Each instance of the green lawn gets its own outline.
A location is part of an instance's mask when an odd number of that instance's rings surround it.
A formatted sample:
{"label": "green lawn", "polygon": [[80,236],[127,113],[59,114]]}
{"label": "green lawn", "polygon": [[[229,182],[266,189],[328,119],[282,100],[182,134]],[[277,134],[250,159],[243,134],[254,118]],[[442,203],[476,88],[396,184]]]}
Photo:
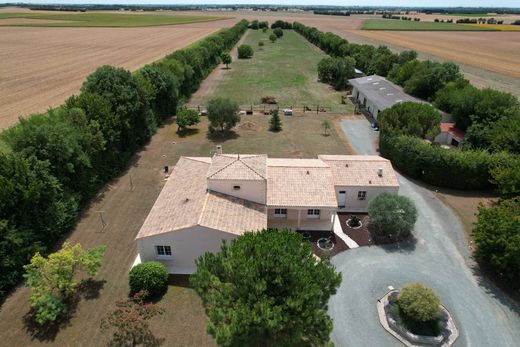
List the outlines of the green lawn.
{"label": "green lawn", "polygon": [[[244,43],[252,46],[255,52],[252,59],[234,61],[230,66],[231,70],[224,70],[222,78],[213,95],[208,95],[206,99],[216,96],[220,96],[232,98],[242,106],[251,105],[260,105],[262,96],[271,95],[277,98],[280,108],[287,108],[291,106],[302,109],[305,104],[315,111],[318,104],[329,112],[352,114],[353,108],[352,103],[341,104],[341,92],[334,91],[329,85],[318,82],[317,71],[317,64],[325,55],[301,36],[291,30],[284,31],[284,36],[273,44],[269,40],[270,31],[264,33],[260,30],[249,30]],[[263,47],[258,46],[259,41],[265,42]]]}
{"label": "green lawn", "polygon": [[438,23],[432,22],[395,20],[387,19],[367,19],[363,24],[362,30],[385,30],[408,31],[498,31],[497,29],[463,25],[454,23]]}
{"label": "green lawn", "polygon": [[[86,12],[88,13],[73,13],[57,14],[35,13],[0,13],[0,26],[31,26],[54,27],[135,27],[154,26],[184,24],[198,22],[204,22],[224,19],[223,17],[211,16],[162,15],[152,14],[131,14]],[[20,21],[19,23],[13,21],[2,23],[2,19],[8,19],[13,18],[40,20],[46,20],[41,23]],[[54,19],[57,22],[47,22]]]}

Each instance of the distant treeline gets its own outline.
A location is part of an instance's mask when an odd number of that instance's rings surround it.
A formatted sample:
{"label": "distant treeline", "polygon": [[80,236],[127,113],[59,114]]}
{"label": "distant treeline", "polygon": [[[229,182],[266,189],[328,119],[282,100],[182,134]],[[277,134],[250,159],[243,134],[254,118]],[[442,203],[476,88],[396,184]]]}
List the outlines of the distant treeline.
{"label": "distant treeline", "polygon": [[219,64],[221,54],[234,46],[247,29],[248,22],[243,20],[229,29],[224,29],[186,48],[173,52],[161,60],[145,66],[133,73],[121,68],[102,66],[86,78],[79,95],[70,97],[63,106],[21,120],[18,124],[0,134],[0,138],[8,147],[0,156],[0,269],[0,299],[21,280],[23,267],[37,251],[45,253],[68,231],[77,219],[79,211],[84,208],[101,187],[124,170],[137,150],[147,143],[156,130],[157,126],[175,113],[178,105],[195,91],[206,76]]}
{"label": "distant treeline", "polygon": [[342,11],[321,10],[314,10],[313,13],[317,15],[324,15],[343,16],[349,16],[351,15],[350,12]]}

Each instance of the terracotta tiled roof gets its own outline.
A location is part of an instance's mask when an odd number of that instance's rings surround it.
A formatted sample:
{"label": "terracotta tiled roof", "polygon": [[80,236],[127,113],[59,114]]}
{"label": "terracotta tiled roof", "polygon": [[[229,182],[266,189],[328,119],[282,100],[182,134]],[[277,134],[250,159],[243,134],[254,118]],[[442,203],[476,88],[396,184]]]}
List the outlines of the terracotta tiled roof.
{"label": "terracotta tiled roof", "polygon": [[206,199],[206,173],[210,164],[184,157],[181,157],[173,169],[171,174],[139,232],[136,238],[140,238],[194,226],[197,224]]}
{"label": "terracotta tiled roof", "polygon": [[220,230],[238,235],[242,235],[246,231],[256,231],[267,227],[267,218],[266,207],[260,204],[248,201],[227,195],[214,192],[210,192],[207,196],[205,206],[199,221],[199,225],[218,230]]}
{"label": "terracotta tiled roof", "polygon": [[266,180],[266,155],[238,155],[222,154],[213,156],[212,163],[207,176],[211,179],[224,180],[228,179],[241,180]]}
{"label": "terracotta tiled roof", "polygon": [[[379,156],[347,155],[320,155],[319,158],[329,165],[332,170],[334,185],[345,186],[399,186],[397,175],[393,169],[390,161]],[[378,176],[379,169],[382,169],[382,175]]]}
{"label": "terracotta tiled roof", "polygon": [[449,133],[452,137],[460,141],[464,140],[465,135],[464,131],[463,131],[455,126],[455,123],[442,123],[440,124],[441,132],[445,132]]}
{"label": "terracotta tiled roof", "polygon": [[207,191],[207,174],[210,164],[205,158],[197,158],[181,157],[173,169],[172,173],[147,217],[136,238],[142,238],[183,229],[199,225],[235,234],[239,234],[245,231],[261,229],[267,227],[267,217],[265,206],[250,202],[245,200]]}
{"label": "terracotta tiled roof", "polygon": [[268,165],[267,195],[267,206],[294,207],[337,207],[337,202],[334,187],[332,173],[329,167],[303,166],[274,166]]}
{"label": "terracotta tiled roof", "polygon": [[330,167],[320,159],[301,159],[279,158],[267,158],[267,166],[278,167]]}

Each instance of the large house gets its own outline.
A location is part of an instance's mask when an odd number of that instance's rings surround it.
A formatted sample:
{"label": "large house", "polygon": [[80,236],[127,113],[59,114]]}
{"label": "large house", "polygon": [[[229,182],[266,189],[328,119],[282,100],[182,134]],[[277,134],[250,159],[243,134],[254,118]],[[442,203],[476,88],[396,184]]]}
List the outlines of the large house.
{"label": "large house", "polygon": [[269,158],[265,155],[222,154],[220,149],[213,157],[181,157],[175,166],[162,191],[136,237],[138,252],[138,261],[162,261],[170,273],[193,273],[195,269],[195,259],[207,251],[215,252],[219,250],[222,240],[232,240],[247,231],[254,231],[264,228],[286,228],[311,231],[337,229],[338,219],[336,215],[337,211],[365,212],[371,199],[382,192],[397,192],[399,188],[398,180],[390,162],[378,156],[336,155],[321,155],[314,159]]}

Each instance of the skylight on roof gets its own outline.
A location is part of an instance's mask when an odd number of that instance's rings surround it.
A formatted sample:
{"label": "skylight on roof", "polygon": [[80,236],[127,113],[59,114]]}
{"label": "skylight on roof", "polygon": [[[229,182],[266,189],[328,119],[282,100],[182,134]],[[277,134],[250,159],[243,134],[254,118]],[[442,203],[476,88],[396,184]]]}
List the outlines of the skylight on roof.
{"label": "skylight on roof", "polygon": [[393,93],[387,93],[387,96],[391,96],[395,94]]}
{"label": "skylight on roof", "polygon": [[380,87],[379,90],[384,90],[387,88],[385,87]]}

